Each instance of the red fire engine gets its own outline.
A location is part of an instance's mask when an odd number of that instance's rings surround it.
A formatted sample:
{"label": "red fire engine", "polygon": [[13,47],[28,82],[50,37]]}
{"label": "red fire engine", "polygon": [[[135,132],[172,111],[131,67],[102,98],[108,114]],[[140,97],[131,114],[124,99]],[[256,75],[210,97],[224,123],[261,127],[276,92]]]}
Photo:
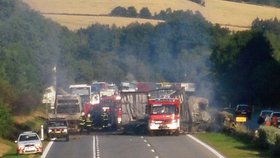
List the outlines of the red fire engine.
{"label": "red fire engine", "polygon": [[179,135],[180,129],[180,103],[179,99],[171,98],[158,98],[154,99],[149,99],[146,108],[146,113],[148,116],[148,130],[151,134],[155,134],[157,132],[164,132],[170,134]]}
{"label": "red fire engine", "polygon": [[119,95],[114,95],[112,96],[107,96],[101,97],[100,102],[99,104],[95,104],[87,103],[84,105],[84,115],[86,116],[90,116],[92,121],[93,128],[96,129],[104,129],[106,128],[111,129],[115,129],[121,127],[122,119],[122,111],[121,107],[120,100],[121,99]]}

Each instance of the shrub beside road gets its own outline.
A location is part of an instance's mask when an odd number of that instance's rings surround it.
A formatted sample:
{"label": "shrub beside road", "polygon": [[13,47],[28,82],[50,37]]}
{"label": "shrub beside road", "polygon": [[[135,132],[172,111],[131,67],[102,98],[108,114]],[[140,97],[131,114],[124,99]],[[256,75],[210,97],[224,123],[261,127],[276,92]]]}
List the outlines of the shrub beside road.
{"label": "shrub beside road", "polygon": [[257,157],[268,158],[279,157],[280,151],[280,129],[274,127],[268,126],[261,126],[255,131],[249,129],[243,124],[237,124],[231,121],[234,120],[233,115],[227,112],[222,112],[217,115],[217,120],[216,124],[220,124],[218,125],[222,127],[217,132],[213,132],[196,134],[196,137],[213,147],[222,154],[228,158],[243,157],[248,157],[252,158]]}

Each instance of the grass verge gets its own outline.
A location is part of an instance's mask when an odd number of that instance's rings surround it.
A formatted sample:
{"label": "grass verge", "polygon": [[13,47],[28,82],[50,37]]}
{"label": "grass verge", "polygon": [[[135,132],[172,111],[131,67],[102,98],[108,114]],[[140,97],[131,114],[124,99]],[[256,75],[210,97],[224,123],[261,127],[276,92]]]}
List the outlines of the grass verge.
{"label": "grass verge", "polygon": [[[39,107],[38,109],[33,112],[29,115],[16,116],[14,117],[13,118],[15,125],[16,130],[19,132],[30,130],[38,132],[39,131],[41,126],[44,122],[46,118],[45,114],[44,113],[44,108]],[[16,150],[16,145],[14,142],[14,140],[7,140],[0,138],[0,157],[7,158],[39,158],[40,156],[39,154],[21,155],[17,155]],[[43,145],[46,146],[46,141],[43,141]],[[40,137],[40,133],[38,133],[39,135]]]}
{"label": "grass verge", "polygon": [[221,133],[217,133],[211,132],[213,133],[200,133],[195,135],[197,138],[206,143],[214,148],[223,155],[228,158],[260,158],[260,157],[264,158],[268,158],[264,153],[255,149],[251,143],[246,143],[231,136]]}

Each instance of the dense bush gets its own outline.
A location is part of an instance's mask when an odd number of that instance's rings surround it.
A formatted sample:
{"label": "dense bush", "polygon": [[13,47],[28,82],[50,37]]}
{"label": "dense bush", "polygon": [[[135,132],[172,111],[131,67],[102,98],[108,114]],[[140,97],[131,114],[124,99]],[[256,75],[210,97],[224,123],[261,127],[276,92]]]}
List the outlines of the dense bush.
{"label": "dense bush", "polygon": [[271,152],[273,156],[279,156],[280,154],[280,132],[275,133],[276,136],[275,141],[275,145],[272,147]]}
{"label": "dense bush", "polygon": [[9,137],[13,129],[13,123],[12,121],[10,112],[7,106],[4,104],[2,100],[0,100],[0,137],[6,138]]}

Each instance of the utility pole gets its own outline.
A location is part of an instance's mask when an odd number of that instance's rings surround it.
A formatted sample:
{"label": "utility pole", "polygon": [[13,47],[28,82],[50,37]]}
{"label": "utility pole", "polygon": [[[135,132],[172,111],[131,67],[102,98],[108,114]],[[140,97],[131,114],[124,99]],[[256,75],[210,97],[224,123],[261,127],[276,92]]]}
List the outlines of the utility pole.
{"label": "utility pole", "polygon": [[52,113],[55,114],[56,107],[57,97],[57,71],[56,64],[53,68],[53,81],[55,94],[54,105],[52,108]]}

